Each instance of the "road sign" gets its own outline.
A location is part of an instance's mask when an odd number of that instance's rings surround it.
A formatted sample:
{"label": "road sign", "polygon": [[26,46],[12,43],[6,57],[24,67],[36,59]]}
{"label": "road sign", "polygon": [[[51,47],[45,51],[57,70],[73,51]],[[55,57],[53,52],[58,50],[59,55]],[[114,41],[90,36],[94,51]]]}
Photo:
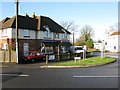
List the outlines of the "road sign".
{"label": "road sign", "polygon": [[55,55],[49,55],[49,60],[54,60],[55,59]]}

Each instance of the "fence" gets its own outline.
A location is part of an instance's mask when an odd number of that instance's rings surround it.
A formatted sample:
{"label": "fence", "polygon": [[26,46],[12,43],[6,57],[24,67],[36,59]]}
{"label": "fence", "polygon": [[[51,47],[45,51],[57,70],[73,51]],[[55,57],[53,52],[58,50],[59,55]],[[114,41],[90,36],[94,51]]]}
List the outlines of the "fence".
{"label": "fence", "polygon": [[0,63],[9,63],[16,62],[16,52],[14,51],[0,51]]}
{"label": "fence", "polygon": [[[69,54],[71,53],[66,53],[58,55],[56,54],[50,54],[46,55],[46,63],[48,63],[50,61],[63,61],[67,60],[74,59],[74,57],[81,57],[82,58],[83,57],[83,53]],[[86,58],[87,57],[91,56],[91,52],[87,52],[86,54]],[[50,58],[48,57],[53,56],[55,56],[50,60],[49,61]]]}

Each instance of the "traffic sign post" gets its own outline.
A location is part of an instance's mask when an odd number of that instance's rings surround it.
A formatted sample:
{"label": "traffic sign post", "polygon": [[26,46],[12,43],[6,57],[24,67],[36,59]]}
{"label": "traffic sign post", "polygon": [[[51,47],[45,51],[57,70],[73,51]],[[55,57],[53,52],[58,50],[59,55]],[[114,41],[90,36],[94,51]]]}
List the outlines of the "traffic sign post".
{"label": "traffic sign post", "polygon": [[104,40],[102,40],[101,51],[101,59],[105,58],[104,57],[104,54],[105,44]]}
{"label": "traffic sign post", "polygon": [[82,58],[80,57],[74,57],[74,59],[76,64],[76,60],[80,60]]}
{"label": "traffic sign post", "polygon": [[84,58],[86,61],[86,52],[87,48],[85,44],[83,47],[84,51],[83,54],[84,52]]}

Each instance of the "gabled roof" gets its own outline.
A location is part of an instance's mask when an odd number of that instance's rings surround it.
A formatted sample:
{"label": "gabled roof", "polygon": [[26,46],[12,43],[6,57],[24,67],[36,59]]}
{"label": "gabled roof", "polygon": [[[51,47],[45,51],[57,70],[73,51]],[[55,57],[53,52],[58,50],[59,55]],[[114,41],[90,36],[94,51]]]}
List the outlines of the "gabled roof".
{"label": "gabled roof", "polygon": [[41,16],[41,30],[44,30],[45,29],[44,26],[48,26],[51,31],[54,32],[65,33],[61,30],[65,28],[62,27],[58,24],[48,17]]}
{"label": "gabled roof", "polygon": [[3,22],[4,24],[7,20],[11,19],[7,17],[1,21],[0,22],[0,28],[2,28]]}
{"label": "gabled roof", "polygon": [[109,35],[111,36],[116,35],[120,35],[120,31],[115,31],[117,32],[113,32],[112,34]]}
{"label": "gabled roof", "polygon": [[11,18],[7,17],[1,21],[3,23],[10,19]]}
{"label": "gabled roof", "polygon": [[[19,25],[18,23],[18,28],[26,29],[37,30],[37,26],[38,20],[33,18],[22,16],[19,15],[18,18],[19,23],[18,21]],[[7,21],[3,23],[2,28],[2,29],[9,28],[15,28],[16,26],[16,17],[14,16],[8,20]]]}
{"label": "gabled roof", "polygon": [[[51,32],[65,33],[61,30],[63,29],[64,29],[64,28],[48,17],[42,16],[37,16],[34,18],[28,16],[24,16],[18,15],[18,28],[24,29],[35,30],[40,30],[45,31],[46,29],[45,30],[44,26],[48,26]],[[7,18],[3,19],[0,23],[1,25],[0,29],[11,28],[15,28],[16,26],[16,16],[11,17],[13,18]],[[70,32],[66,30],[67,33],[70,34],[72,34]]]}

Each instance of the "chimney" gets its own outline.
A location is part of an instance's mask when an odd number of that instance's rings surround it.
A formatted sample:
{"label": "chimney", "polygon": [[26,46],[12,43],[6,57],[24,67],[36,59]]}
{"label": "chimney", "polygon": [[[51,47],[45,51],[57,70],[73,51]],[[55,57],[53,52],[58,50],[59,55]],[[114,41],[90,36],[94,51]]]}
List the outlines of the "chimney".
{"label": "chimney", "polygon": [[30,16],[26,13],[25,16],[28,17]]}
{"label": "chimney", "polygon": [[35,12],[32,13],[32,18],[35,18]]}

